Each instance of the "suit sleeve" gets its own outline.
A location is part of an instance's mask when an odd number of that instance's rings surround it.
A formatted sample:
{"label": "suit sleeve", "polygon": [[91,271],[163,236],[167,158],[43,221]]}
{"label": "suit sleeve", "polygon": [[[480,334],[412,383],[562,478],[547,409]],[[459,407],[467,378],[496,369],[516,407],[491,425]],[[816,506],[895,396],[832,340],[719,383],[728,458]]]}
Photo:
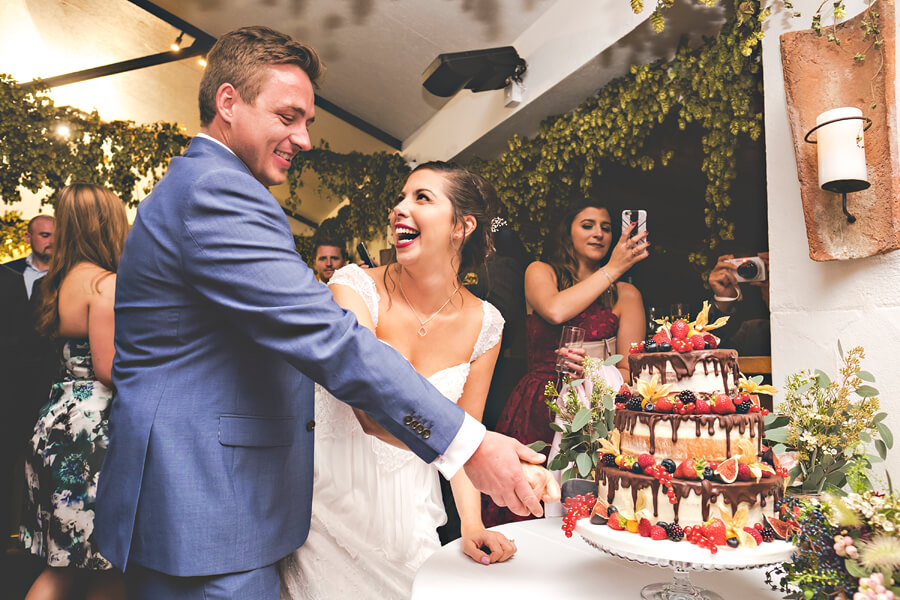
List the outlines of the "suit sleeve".
{"label": "suit sleeve", "polygon": [[185,209],[184,269],[196,291],[221,310],[230,322],[256,344],[283,357],[291,365],[348,404],[365,411],[429,464],[445,451],[458,432],[465,416],[463,410],[447,399],[416,372],[406,359],[357,323],[354,315],[340,308],[297,254],[284,212],[266,189],[248,174],[225,170],[209,172],[192,185]]}

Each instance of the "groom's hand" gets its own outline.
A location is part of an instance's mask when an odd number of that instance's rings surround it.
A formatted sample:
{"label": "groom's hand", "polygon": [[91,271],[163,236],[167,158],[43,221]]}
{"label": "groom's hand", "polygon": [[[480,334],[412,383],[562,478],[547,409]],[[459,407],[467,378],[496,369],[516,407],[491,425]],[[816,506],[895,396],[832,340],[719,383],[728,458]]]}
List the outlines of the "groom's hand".
{"label": "groom's hand", "polygon": [[523,470],[520,461],[536,464],[540,464],[545,460],[544,456],[530,449],[516,440],[498,433],[488,431],[479,447],[465,465],[466,474],[477,489],[490,496],[498,506],[507,507],[514,513],[521,516],[531,514],[538,517],[543,516],[543,509]]}

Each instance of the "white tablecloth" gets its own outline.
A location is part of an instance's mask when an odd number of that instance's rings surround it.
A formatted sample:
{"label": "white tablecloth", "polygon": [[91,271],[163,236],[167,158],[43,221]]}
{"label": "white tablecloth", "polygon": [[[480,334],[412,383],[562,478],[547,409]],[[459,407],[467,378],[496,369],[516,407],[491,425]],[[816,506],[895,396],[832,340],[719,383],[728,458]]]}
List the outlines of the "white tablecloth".
{"label": "white tablecloth", "polygon": [[[643,565],[612,557],[588,545],[576,534],[567,539],[562,531],[560,518],[548,518],[499,526],[495,528],[516,541],[518,552],[510,561],[485,566],[476,563],[462,553],[458,541],[448,544],[435,553],[421,568],[414,582],[412,600],[473,600],[483,598],[497,598],[578,600],[583,599],[600,600],[639,599],[641,588],[648,584],[671,581],[673,570]],[[696,586],[715,591],[728,600],[776,600],[782,597],[764,583],[764,569],[733,571],[700,571],[691,573],[691,581]]]}

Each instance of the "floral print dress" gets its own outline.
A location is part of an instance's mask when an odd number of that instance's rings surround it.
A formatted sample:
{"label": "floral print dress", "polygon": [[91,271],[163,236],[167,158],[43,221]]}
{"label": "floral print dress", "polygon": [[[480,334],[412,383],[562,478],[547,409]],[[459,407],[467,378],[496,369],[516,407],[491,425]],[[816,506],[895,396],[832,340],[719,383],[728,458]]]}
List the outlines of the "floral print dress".
{"label": "floral print dress", "polygon": [[96,570],[108,570],[113,566],[100,555],[92,539],[94,512],[99,471],[105,455],[108,441],[108,417],[113,391],[95,378],[88,339],[69,339],[62,349],[63,378],[51,387],[49,401],[42,409],[30,442],[31,458],[25,464],[26,496],[19,538],[27,551],[45,558],[48,565],[54,567],[73,567]]}

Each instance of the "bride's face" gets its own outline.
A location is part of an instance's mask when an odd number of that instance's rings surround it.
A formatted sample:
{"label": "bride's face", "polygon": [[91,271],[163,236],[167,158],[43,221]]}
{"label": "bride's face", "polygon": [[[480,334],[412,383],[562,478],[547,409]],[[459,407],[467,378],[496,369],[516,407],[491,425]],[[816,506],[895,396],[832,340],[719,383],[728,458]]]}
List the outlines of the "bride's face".
{"label": "bride's face", "polygon": [[430,170],[424,169],[413,173],[408,179],[391,214],[391,225],[394,243],[397,253],[397,261],[402,264],[409,264],[425,257],[431,258],[448,259],[458,252],[464,234],[465,226],[463,222],[454,223],[454,207],[446,192],[447,182],[442,174]]}

